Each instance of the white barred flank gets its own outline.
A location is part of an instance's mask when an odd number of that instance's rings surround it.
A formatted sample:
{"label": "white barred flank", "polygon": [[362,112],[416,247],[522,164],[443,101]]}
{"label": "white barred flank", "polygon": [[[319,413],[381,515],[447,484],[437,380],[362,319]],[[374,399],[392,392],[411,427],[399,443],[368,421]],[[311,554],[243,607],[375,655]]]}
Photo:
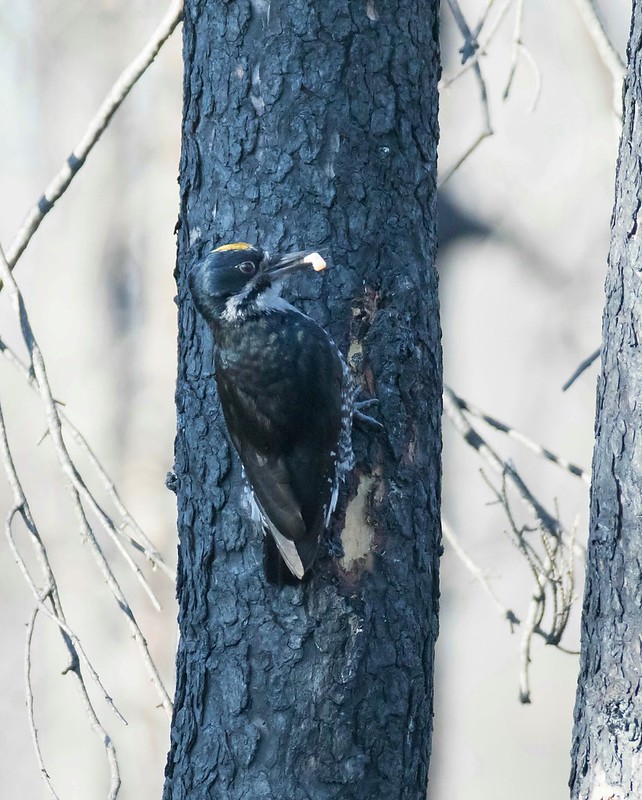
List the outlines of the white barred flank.
{"label": "white barred flank", "polygon": [[354,409],[354,400],[356,392],[356,387],[349,368],[346,362],[337,348],[343,371],[342,404],[341,410],[342,420],[342,429],[339,437],[337,459],[337,478],[342,479],[354,466],[354,455],[352,445],[352,421]]}
{"label": "white barred flank", "polygon": [[355,461],[352,443],[352,423],[354,407],[354,400],[356,389],[350,370],[339,349],[332,342],[340,359],[343,374],[341,415],[342,425],[339,437],[337,453],[333,453],[336,465],[333,481],[331,478],[332,486],[332,494],[325,511],[325,522],[326,528],[337,505],[340,484],[354,466]]}

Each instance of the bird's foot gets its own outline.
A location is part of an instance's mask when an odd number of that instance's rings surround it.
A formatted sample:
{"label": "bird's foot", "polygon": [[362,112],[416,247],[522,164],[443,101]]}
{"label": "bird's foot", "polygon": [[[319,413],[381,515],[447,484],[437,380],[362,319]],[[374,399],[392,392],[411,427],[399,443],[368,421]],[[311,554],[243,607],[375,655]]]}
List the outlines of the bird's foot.
{"label": "bird's foot", "polygon": [[379,430],[383,430],[384,428],[383,424],[370,415],[364,413],[362,409],[368,409],[378,405],[380,401],[376,398],[369,398],[354,402],[353,415],[354,422],[362,427],[370,427]]}

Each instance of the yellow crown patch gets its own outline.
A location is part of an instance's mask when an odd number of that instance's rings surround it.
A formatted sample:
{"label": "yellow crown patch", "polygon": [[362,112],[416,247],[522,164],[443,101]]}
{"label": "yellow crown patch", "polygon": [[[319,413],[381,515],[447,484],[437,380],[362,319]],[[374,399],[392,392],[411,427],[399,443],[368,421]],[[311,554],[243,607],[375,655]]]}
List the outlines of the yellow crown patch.
{"label": "yellow crown patch", "polygon": [[250,244],[243,242],[238,242],[221,246],[215,249],[213,252],[219,252],[239,250],[245,250],[253,248]]}

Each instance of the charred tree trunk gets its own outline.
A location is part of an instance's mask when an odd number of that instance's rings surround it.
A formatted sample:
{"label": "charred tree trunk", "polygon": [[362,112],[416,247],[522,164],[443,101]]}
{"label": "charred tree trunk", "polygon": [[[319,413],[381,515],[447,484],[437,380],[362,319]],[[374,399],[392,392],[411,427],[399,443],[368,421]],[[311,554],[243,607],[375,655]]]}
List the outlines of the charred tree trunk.
{"label": "charred tree trunk", "polygon": [[[228,3],[186,0],[184,30],[185,84],[178,257],[179,355],[175,465],[180,543],[178,589],[180,634],[175,705],[164,797],[263,800],[425,798],[432,721],[433,653],[437,630],[440,472],[441,359],[435,255],[434,209],[437,137],[438,3],[418,0],[276,0]],[[358,466],[343,502],[343,559],[321,558],[309,583],[280,589],[266,585],[261,568],[262,539],[240,506],[241,473],[225,432],[212,373],[213,341],[187,295],[186,276],[191,265],[216,245],[239,239],[281,251],[298,247],[322,248],[330,266],[325,278],[307,274],[292,285],[292,300],[322,324],[349,357],[363,386],[381,401],[376,414],[385,426],[384,433],[355,436]]]}
{"label": "charred tree trunk", "polygon": [[572,757],[571,792],[573,800],[638,800],[642,795],[642,687],[640,683],[642,619],[642,261],[642,220],[640,216],[642,189],[642,125],[639,117],[642,106],[642,1],[634,1],[624,96],[624,118],[616,176],[616,194],[608,268],[602,342],[602,367],[597,396],[596,441],[594,450],[590,532],[582,626],[582,638]]}

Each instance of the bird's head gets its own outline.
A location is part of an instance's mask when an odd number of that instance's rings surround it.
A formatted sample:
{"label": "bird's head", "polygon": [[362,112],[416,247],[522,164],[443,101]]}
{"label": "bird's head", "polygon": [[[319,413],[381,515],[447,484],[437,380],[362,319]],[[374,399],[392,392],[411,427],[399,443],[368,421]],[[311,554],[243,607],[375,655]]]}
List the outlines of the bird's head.
{"label": "bird's head", "polygon": [[196,308],[208,322],[228,321],[275,308],[282,280],[294,272],[309,269],[320,271],[326,268],[326,263],[317,252],[303,251],[271,257],[263,248],[245,243],[235,243],[218,247],[193,267],[188,277],[188,283]]}

